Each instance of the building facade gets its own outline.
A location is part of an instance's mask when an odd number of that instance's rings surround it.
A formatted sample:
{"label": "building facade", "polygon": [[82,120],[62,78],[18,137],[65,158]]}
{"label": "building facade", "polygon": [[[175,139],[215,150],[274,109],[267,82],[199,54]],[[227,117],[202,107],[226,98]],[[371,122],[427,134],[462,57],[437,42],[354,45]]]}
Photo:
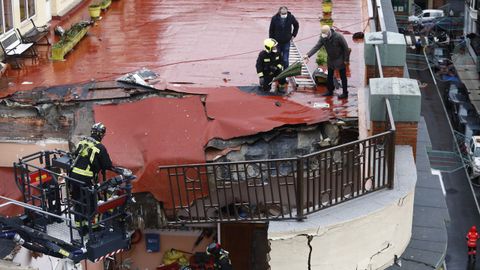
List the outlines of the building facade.
{"label": "building facade", "polygon": [[52,17],[61,17],[84,1],[80,0],[0,0],[0,36],[4,35],[18,28],[21,32],[26,31],[31,28],[31,24],[30,19],[34,20],[36,25],[44,25],[51,21]]}

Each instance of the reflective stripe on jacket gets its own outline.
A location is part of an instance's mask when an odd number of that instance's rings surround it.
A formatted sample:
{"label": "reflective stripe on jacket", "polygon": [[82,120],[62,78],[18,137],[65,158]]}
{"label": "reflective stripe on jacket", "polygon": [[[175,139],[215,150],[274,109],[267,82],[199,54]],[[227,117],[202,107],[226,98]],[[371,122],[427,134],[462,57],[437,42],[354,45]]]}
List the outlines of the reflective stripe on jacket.
{"label": "reflective stripe on jacket", "polygon": [[467,235],[467,243],[468,247],[476,247],[478,238],[479,237],[477,232],[469,232]]}
{"label": "reflective stripe on jacket", "polygon": [[96,157],[100,152],[100,150],[96,145],[100,143],[92,138],[88,138],[81,140],[78,144],[77,148],[79,151],[77,154],[78,156],[74,165],[73,164],[72,172],[76,174],[88,177],[94,177],[94,173],[92,169],[92,165]]}
{"label": "reflective stripe on jacket", "polygon": [[283,68],[283,61],[279,52],[276,53],[263,50],[259,53],[256,64],[257,75],[260,77],[272,75],[276,75],[281,72],[278,72],[284,69]]}

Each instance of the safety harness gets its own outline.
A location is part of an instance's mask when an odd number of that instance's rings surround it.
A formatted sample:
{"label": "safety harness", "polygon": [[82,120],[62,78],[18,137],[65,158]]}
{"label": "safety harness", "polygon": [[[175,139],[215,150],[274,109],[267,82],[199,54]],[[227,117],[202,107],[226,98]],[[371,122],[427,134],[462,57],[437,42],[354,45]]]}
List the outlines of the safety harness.
{"label": "safety harness", "polygon": [[90,137],[86,137],[85,139],[81,140],[78,144],[77,149],[81,148],[80,149],[74,161],[72,168],[72,172],[76,174],[84,176],[94,178],[94,173],[91,168],[92,165],[95,159],[96,154],[100,153],[100,149],[96,145],[100,143],[94,139]]}

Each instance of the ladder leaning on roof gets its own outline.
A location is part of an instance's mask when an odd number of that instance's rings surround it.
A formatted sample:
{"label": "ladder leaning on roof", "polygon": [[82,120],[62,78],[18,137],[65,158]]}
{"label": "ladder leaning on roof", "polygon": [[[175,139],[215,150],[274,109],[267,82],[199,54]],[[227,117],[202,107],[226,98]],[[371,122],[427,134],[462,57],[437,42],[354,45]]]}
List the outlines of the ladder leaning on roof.
{"label": "ladder leaning on roof", "polygon": [[291,41],[290,46],[289,59],[289,63],[290,65],[296,62],[297,61],[302,61],[302,64],[301,75],[296,76],[292,77],[292,79],[295,84],[296,89],[312,89],[316,86],[311,73],[308,67],[302,60],[302,55],[295,43],[295,42]]}

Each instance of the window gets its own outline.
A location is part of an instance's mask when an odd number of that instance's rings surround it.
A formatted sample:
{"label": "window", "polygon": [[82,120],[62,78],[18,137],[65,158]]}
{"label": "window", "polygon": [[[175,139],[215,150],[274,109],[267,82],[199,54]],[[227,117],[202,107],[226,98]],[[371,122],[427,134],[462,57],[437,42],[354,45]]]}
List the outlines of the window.
{"label": "window", "polygon": [[35,15],[35,1],[33,0],[20,0],[20,15],[21,21],[24,21],[30,18]]}
{"label": "window", "polygon": [[392,4],[395,12],[408,12],[408,1],[400,0],[392,0]]}
{"label": "window", "polygon": [[7,32],[13,28],[13,20],[12,1],[14,0],[0,0],[0,34]]}

